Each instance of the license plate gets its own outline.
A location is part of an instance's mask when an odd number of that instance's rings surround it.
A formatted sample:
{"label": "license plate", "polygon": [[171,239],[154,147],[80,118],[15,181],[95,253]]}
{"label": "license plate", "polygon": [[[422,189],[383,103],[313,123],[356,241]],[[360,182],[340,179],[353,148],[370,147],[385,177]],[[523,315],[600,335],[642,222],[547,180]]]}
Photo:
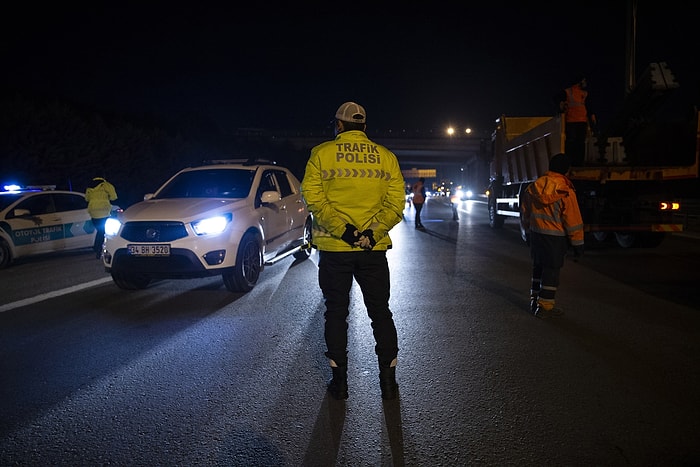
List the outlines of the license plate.
{"label": "license plate", "polygon": [[128,244],[128,250],[129,254],[135,256],[170,256],[170,244]]}

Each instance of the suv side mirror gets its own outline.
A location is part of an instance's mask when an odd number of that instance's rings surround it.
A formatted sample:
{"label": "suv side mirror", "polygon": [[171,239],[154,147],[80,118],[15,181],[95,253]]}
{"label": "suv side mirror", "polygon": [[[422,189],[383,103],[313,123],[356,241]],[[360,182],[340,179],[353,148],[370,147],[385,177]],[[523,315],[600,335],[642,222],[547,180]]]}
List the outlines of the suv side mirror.
{"label": "suv side mirror", "polygon": [[273,203],[281,200],[282,199],[280,194],[276,191],[266,191],[262,193],[261,198],[261,202],[264,203]]}

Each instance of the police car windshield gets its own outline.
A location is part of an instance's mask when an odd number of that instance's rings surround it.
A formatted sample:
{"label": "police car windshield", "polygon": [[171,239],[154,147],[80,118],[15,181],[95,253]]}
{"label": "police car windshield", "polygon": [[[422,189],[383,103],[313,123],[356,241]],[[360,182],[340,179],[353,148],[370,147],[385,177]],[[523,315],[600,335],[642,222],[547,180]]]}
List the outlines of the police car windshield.
{"label": "police car windshield", "polygon": [[156,193],[155,199],[178,198],[246,198],[250,192],[255,172],[254,170],[240,169],[226,169],[218,168],[183,172],[178,175]]}
{"label": "police car windshield", "polygon": [[0,211],[5,209],[11,204],[23,196],[24,196],[24,193],[0,193]]}

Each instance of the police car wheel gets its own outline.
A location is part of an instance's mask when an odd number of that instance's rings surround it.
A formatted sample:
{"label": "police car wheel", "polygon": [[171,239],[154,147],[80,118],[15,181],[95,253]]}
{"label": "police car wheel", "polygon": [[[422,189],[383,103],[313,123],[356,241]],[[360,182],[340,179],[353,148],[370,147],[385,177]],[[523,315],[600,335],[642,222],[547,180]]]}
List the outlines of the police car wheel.
{"label": "police car wheel", "polygon": [[9,246],[5,240],[0,239],[0,270],[10,265],[11,259],[11,254]]}

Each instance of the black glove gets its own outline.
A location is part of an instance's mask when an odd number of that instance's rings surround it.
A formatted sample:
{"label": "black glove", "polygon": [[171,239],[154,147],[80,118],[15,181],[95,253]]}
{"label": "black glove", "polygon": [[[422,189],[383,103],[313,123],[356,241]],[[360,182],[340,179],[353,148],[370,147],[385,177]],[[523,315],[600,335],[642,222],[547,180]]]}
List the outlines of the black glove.
{"label": "black glove", "polygon": [[373,235],[374,233],[372,229],[367,229],[362,232],[359,239],[358,244],[361,248],[370,250],[376,245],[376,241]]}
{"label": "black glove", "polygon": [[360,235],[358,229],[354,225],[350,224],[346,224],[346,231],[342,234],[341,239],[347,243],[352,246],[357,246],[356,244],[359,240]]}
{"label": "black glove", "polygon": [[577,246],[573,246],[573,250],[574,256],[575,258],[579,258],[583,256],[584,252],[584,246],[582,245],[575,245]]}

